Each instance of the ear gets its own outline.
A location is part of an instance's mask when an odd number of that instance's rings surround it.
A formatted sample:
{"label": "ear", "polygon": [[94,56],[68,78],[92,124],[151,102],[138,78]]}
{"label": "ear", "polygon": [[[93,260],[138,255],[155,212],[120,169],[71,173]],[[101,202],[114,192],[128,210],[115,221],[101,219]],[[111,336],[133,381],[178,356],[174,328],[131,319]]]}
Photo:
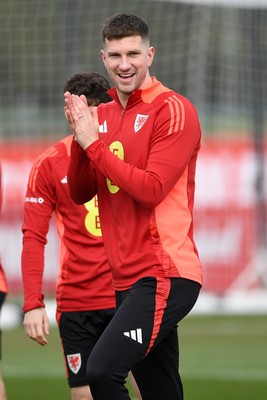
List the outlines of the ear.
{"label": "ear", "polygon": [[102,48],[101,53],[102,60],[106,68],[107,68],[106,61],[106,55],[104,50]]}
{"label": "ear", "polygon": [[155,52],[155,48],[153,47],[149,47],[147,55],[148,59],[148,66],[149,68],[152,64],[154,59]]}

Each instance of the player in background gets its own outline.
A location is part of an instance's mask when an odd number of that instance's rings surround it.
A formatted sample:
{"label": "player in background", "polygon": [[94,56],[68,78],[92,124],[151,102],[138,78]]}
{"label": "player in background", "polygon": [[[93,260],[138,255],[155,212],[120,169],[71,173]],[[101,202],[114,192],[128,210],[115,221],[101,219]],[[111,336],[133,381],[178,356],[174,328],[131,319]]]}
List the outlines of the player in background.
{"label": "player in background", "polygon": [[[1,314],[2,307],[6,297],[8,290],[7,282],[5,273],[0,258],[0,312]],[[2,375],[2,372],[0,368],[0,400],[6,400],[7,398],[6,390]],[[3,201],[2,192],[2,177],[1,164],[0,167],[0,211],[1,213],[2,205],[2,199]],[[2,343],[1,338],[2,332],[0,326],[0,361],[2,357]]]}
{"label": "player in background", "polygon": [[[56,220],[57,230],[60,240],[60,268],[58,276],[56,294],[57,311],[56,315],[64,353],[68,382],[71,389],[71,400],[92,400],[86,376],[86,364],[90,353],[95,344],[114,314],[115,300],[111,279],[111,274],[103,244],[98,214],[97,197],[87,203],[79,206],[73,202],[69,195],[67,176],[67,171],[70,159],[70,147],[72,139],[71,135],[61,140],[42,154],[33,165],[29,176],[25,200],[23,227],[22,271],[24,294],[24,327],[27,335],[44,347],[48,342],[46,337],[49,333],[49,323],[45,307],[42,285],[44,268],[44,254],[50,220],[54,212]],[[97,73],[76,74],[66,82],[64,90],[71,93],[84,94],[88,105],[90,106],[108,102],[111,98],[106,93],[109,88],[109,83],[104,77]]]}
{"label": "player in background", "polygon": [[69,122],[75,126],[71,152],[71,160],[68,176],[71,196],[79,204],[98,195],[99,212],[104,243],[113,277],[113,282],[116,292],[117,312],[89,356],[87,367],[87,376],[94,400],[129,400],[129,395],[124,384],[129,370],[133,371],[143,399],[164,400],[183,400],[183,387],[179,372],[179,355],[177,325],[190,311],[197,300],[202,283],[202,269],[193,237],[193,212],[196,162],[202,136],[197,112],[190,101],[167,87],[150,75],[149,69],[153,62],[155,50],[150,44],[149,27],[141,18],[131,14],[119,13],[107,19],[102,30],[102,59],[110,77],[115,85],[109,92],[114,101],[89,110],[81,97],[65,93],[66,114]]}

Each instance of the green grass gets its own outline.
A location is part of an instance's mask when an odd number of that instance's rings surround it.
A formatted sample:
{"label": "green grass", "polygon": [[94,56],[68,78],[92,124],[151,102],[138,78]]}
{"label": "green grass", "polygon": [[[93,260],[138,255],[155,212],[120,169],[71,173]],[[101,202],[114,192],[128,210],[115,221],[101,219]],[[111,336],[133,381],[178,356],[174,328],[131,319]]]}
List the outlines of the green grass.
{"label": "green grass", "polygon": [[[267,316],[189,316],[180,325],[180,343],[181,373],[184,384],[185,400],[258,400],[267,400]],[[60,342],[57,329],[53,328],[50,335],[48,347],[42,348],[25,336],[23,327],[17,329],[3,330],[2,341],[3,354],[2,359],[2,369],[8,395],[8,400],[59,400],[70,399],[69,389],[66,381]]]}
{"label": "green grass", "polygon": [[186,400],[262,400],[267,399],[267,315],[262,316],[248,316],[188,317],[181,325],[180,329],[181,373],[183,378]]}

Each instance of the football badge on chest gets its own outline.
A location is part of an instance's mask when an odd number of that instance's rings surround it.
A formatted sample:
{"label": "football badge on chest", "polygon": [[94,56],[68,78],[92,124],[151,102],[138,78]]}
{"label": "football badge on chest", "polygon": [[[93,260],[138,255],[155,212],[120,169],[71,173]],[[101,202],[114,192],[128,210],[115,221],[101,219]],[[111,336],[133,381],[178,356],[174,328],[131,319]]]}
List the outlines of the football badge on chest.
{"label": "football badge on chest", "polygon": [[149,116],[150,115],[137,114],[135,119],[134,128],[135,133],[137,133],[143,126],[147,120]]}

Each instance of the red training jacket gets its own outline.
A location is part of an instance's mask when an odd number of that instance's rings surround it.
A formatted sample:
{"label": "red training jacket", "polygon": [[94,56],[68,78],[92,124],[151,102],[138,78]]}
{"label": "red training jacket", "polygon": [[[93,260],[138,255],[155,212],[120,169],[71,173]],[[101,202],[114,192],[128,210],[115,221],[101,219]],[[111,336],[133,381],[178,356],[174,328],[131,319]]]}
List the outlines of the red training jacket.
{"label": "red training jacket", "polygon": [[[115,297],[111,282],[111,274],[104,249],[99,221],[97,202],[96,197],[87,203],[79,206],[74,203],[70,197],[67,179],[67,171],[70,159],[70,146],[73,136],[68,136],[43,153],[33,165],[28,182],[24,210],[22,263],[22,272],[24,292],[24,312],[44,306],[42,286],[44,267],[44,253],[51,216],[55,213],[58,234],[60,239],[60,266],[56,290],[57,312],[71,311],[95,310],[115,307]],[[57,265],[52,267],[58,269]]]}
{"label": "red training jacket", "polygon": [[195,174],[197,155],[200,148],[201,130],[196,110],[189,100],[162,85],[156,78],[152,78],[152,86],[143,90],[139,89],[132,93],[124,110],[121,105],[115,88],[108,91],[115,101],[102,105],[98,108],[100,129],[99,139],[83,150],[75,140],[72,145],[72,155],[68,176],[71,196],[78,203],[84,202],[98,194],[101,225],[108,258],[112,270],[114,287],[119,290],[127,289],[139,279],[146,276],[165,277],[181,277],[193,280],[202,284],[202,269],[193,237],[193,212],[195,181]]}

